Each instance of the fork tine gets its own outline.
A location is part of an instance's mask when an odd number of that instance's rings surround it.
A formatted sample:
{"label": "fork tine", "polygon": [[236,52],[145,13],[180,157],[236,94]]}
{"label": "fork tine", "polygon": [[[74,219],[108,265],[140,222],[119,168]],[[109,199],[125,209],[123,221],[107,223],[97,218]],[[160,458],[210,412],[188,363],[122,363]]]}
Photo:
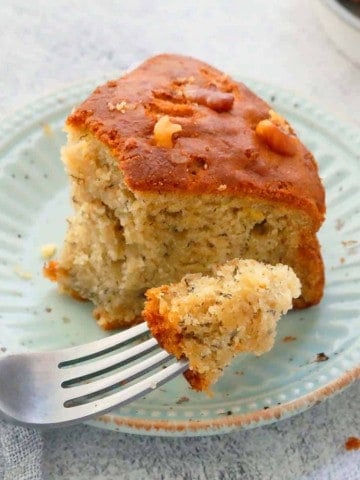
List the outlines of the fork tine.
{"label": "fork tine", "polygon": [[155,338],[150,339],[126,349],[118,353],[112,354],[108,357],[97,359],[91,363],[81,364],[76,364],[76,365],[61,369],[63,380],[62,385],[66,386],[76,382],[81,379],[88,378],[92,376],[98,376],[106,370],[114,369],[122,363],[131,361],[136,358],[141,354],[145,353],[159,346]]}
{"label": "fork tine", "polygon": [[65,408],[66,412],[64,412],[62,422],[71,423],[72,419],[84,419],[107,412],[116,406],[121,406],[133,401],[142,396],[154,390],[186,370],[188,367],[188,361],[184,360],[180,360],[163,370],[159,371],[143,380],[120,391],[106,397],[100,400],[95,400],[90,403]]}
{"label": "fork tine", "polygon": [[169,353],[162,349],[161,351],[148,358],[137,363],[125,369],[115,373],[110,376],[88,383],[67,388],[63,392],[62,398],[66,399],[66,402],[70,401],[84,403],[84,401],[80,401],[80,399],[86,396],[100,394],[105,390],[117,387],[123,382],[129,382],[134,379],[147,373],[150,369],[154,368],[172,357]]}
{"label": "fork tine", "polygon": [[[86,345],[56,351],[15,354],[0,356],[0,383],[1,387],[0,406],[0,416],[16,423],[30,426],[45,427],[57,426],[77,423],[110,410],[115,406],[126,404],[151,391],[188,369],[188,361],[184,360],[178,361],[159,346],[153,337],[136,345],[128,345],[119,352],[114,352],[115,347],[131,340],[146,332],[149,327],[144,323],[114,336]],[[83,374],[77,381],[93,378],[93,381],[88,384],[75,385],[74,371],[76,375]],[[100,366],[106,366],[102,373],[112,372],[106,377],[94,378]],[[95,359],[94,361],[81,365],[77,365],[81,360]],[[123,364],[124,369],[111,372],[112,368]],[[109,352],[113,354],[100,359],[96,356]],[[146,354],[153,348],[159,348],[158,353]],[[164,361],[169,361],[165,369],[158,368]],[[135,380],[131,384],[123,386],[121,382]],[[70,371],[70,377],[64,382],[65,373]],[[127,364],[127,360],[136,360],[135,363]],[[145,358],[138,357],[145,352]],[[111,366],[106,362],[111,358]],[[91,365],[91,370],[84,369]],[[129,348],[131,353],[129,358]]]}
{"label": "fork tine", "polygon": [[146,322],[142,322],[142,323],[118,333],[109,336],[102,339],[78,346],[66,348],[61,351],[61,366],[85,360],[89,358],[99,356],[113,349],[118,347],[127,342],[149,331],[148,326]]}

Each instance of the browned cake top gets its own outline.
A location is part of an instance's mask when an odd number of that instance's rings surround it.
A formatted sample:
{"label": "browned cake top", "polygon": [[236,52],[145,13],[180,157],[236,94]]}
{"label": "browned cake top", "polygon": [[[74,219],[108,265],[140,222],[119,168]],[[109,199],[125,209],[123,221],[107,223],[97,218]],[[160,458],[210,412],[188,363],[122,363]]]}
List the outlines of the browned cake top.
{"label": "browned cake top", "polygon": [[119,161],[127,186],[133,190],[155,192],[184,192],[194,194],[206,193],[254,195],[270,199],[275,199],[306,210],[313,216],[316,226],[322,221],[325,210],[324,193],[313,156],[299,140],[290,125],[244,85],[236,82],[218,70],[193,58],[166,54],[152,57],[134,70],[117,80],[110,81],[96,89],[67,119],[68,125],[90,131],[110,148]]}

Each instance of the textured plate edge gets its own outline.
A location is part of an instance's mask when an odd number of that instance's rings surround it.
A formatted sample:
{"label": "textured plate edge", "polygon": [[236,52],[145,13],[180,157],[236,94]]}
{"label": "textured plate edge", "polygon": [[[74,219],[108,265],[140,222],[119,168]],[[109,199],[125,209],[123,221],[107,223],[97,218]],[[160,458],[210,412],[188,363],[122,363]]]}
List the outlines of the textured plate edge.
{"label": "textured plate edge", "polygon": [[[205,436],[231,432],[236,429],[248,429],[272,423],[289,417],[302,412],[343,390],[360,378],[360,364],[345,372],[336,379],[317,389],[292,401],[281,405],[242,414],[234,414],[230,416],[213,420],[185,421],[134,419],[109,413],[84,423],[88,425],[128,433],[153,436]],[[47,115],[64,110],[65,106],[69,105],[71,97],[77,97],[84,94],[84,88],[90,91],[100,84],[125,72],[123,70],[116,73],[102,75],[96,78],[86,79],[82,82],[73,82],[48,92],[44,95],[36,97],[31,101],[2,118],[2,127],[0,131],[0,153],[9,144],[17,138],[22,131],[31,128]],[[341,142],[351,148],[355,156],[359,161],[360,139],[359,130],[356,125],[337,118],[333,112],[329,112],[315,102],[289,90],[272,83],[246,77],[241,78],[237,73],[231,72],[232,76],[250,87],[257,94],[258,90],[272,90],[282,104],[288,103],[291,111],[294,107],[295,101],[299,106],[296,112],[305,116],[311,109],[317,122],[321,120],[321,128],[333,134],[337,138],[341,137]],[[29,114],[33,115],[36,110],[35,118],[29,123]],[[64,103],[59,105],[59,98],[65,98]],[[81,98],[77,98],[73,104],[81,102]],[[58,106],[56,111],[50,108]]]}
{"label": "textured plate edge", "polygon": [[243,414],[233,415],[214,420],[192,421],[153,420],[137,419],[132,419],[125,417],[120,417],[111,413],[103,415],[91,421],[85,422],[89,425],[98,427],[118,430],[125,433],[132,433],[151,436],[179,436],[186,437],[215,435],[229,433],[232,431],[240,429],[250,429],[279,421],[301,413],[344,390],[357,380],[360,379],[360,365],[350,370],[346,371],[343,375],[323,386],[290,402],[280,405]]}

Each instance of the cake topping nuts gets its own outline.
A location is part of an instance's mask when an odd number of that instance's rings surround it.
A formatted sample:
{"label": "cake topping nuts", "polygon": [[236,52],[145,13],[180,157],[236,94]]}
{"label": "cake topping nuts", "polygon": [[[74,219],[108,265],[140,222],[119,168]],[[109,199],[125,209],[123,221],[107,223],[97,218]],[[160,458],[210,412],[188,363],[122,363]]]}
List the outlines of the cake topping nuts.
{"label": "cake topping nuts", "polygon": [[260,121],[256,127],[256,134],[275,152],[284,155],[288,155],[292,156],[296,153],[298,141],[293,130],[286,120],[280,115],[272,110],[269,110],[269,118]]}
{"label": "cake topping nuts", "polygon": [[201,105],[204,105],[217,112],[226,112],[231,110],[234,102],[234,96],[232,93],[228,93],[208,88],[202,88],[194,86],[186,86],[184,90],[184,94],[185,98]]}
{"label": "cake topping nuts", "polygon": [[172,148],[173,146],[173,140],[172,138],[173,134],[177,133],[182,131],[182,126],[176,123],[172,123],[168,115],[164,115],[159,118],[154,127],[154,140],[157,147]]}

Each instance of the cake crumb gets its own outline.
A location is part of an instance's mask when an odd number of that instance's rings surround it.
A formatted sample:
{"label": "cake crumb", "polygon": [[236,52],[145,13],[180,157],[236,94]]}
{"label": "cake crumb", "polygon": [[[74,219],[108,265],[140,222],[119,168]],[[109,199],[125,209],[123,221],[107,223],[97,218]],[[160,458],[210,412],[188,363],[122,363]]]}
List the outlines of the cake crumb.
{"label": "cake crumb", "polygon": [[356,240],[346,240],[348,241],[343,241],[341,242],[344,247],[347,248],[353,247],[357,245],[358,241]]}
{"label": "cake crumb", "polygon": [[189,84],[194,83],[195,79],[195,77],[191,75],[192,76],[186,77],[180,77],[176,78],[174,83],[179,86],[184,85],[188,83]]}
{"label": "cake crumb", "polygon": [[29,280],[33,278],[33,274],[30,272],[23,270],[21,266],[20,265],[16,265],[14,268],[14,273],[24,280]]}
{"label": "cake crumb", "polygon": [[227,185],[225,184],[220,185],[217,189],[219,191],[223,191],[227,189]]}
{"label": "cake crumb", "polygon": [[296,337],[290,335],[288,336],[283,337],[282,341],[286,343],[292,342],[296,340]]}
{"label": "cake crumb", "polygon": [[356,240],[346,240],[348,241],[343,241],[341,242],[343,246],[343,247],[347,249],[347,255],[354,255],[358,253],[360,245],[358,241]]}
{"label": "cake crumb", "polygon": [[326,361],[330,358],[323,352],[319,353],[318,353],[316,357],[315,362],[321,362]]}
{"label": "cake crumb", "polygon": [[180,404],[179,405],[183,403],[185,403],[189,401],[189,398],[185,396],[183,396],[179,398],[176,402],[176,404]]}
{"label": "cake crumb", "polygon": [[51,259],[49,258],[53,257],[57,250],[57,246],[54,244],[45,244],[41,246],[41,250],[40,248],[42,258],[47,259]]}
{"label": "cake crumb", "polygon": [[335,223],[335,228],[338,232],[339,231],[343,228],[345,224],[344,220],[341,219],[337,219]]}
{"label": "cake crumb", "polygon": [[111,103],[113,102],[108,102],[108,108],[111,112],[112,111],[116,110],[124,114],[126,110],[127,106],[127,102],[126,101],[122,101],[115,104]]}
{"label": "cake crumb", "polygon": [[345,449],[348,450],[359,450],[360,448],[360,438],[352,436],[348,438],[345,443]]}
{"label": "cake crumb", "polygon": [[52,127],[48,123],[44,123],[42,126],[43,131],[44,135],[48,137],[52,137],[54,133]]}

